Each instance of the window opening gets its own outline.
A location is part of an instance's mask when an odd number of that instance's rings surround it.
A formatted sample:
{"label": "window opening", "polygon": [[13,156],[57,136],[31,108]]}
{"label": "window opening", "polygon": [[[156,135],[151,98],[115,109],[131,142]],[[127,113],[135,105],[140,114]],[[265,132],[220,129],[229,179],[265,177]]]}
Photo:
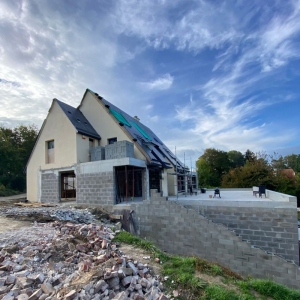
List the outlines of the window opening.
{"label": "window opening", "polygon": [[115,144],[113,143],[117,142],[117,138],[111,138],[109,139],[108,140],[108,144]]}
{"label": "window opening", "polygon": [[46,162],[47,164],[54,163],[54,140],[46,142],[47,144],[47,153]]}

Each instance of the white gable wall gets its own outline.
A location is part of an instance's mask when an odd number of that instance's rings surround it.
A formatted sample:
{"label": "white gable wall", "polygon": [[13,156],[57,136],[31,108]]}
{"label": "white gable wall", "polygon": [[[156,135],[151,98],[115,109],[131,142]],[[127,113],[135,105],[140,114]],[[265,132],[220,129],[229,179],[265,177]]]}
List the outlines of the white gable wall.
{"label": "white gable wall", "polygon": [[[116,137],[118,141],[126,140],[132,142],[133,142],[123,131],[119,124],[114,119],[114,117],[110,116],[106,110],[109,110],[101,104],[101,100],[96,99],[90,92],[87,92],[83,101],[79,109],[80,109],[85,116],[89,121],[94,128],[101,136],[100,146],[104,146],[108,145],[108,139]],[[134,144],[134,155],[136,159],[146,160],[145,156],[141,152]]]}
{"label": "white gable wall", "polygon": [[[30,202],[38,202],[39,169],[43,170],[55,168],[59,168],[71,166],[77,162],[76,149],[76,130],[72,124],[57,103],[54,101],[39,137],[32,154],[27,167],[27,197]],[[54,140],[54,163],[48,164],[46,163],[47,143],[45,143],[50,140]]]}

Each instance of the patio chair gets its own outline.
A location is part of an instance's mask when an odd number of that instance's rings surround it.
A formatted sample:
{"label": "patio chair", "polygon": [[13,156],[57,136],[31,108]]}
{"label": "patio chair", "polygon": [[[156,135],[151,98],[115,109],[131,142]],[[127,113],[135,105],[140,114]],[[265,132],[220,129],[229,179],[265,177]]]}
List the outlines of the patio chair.
{"label": "patio chair", "polygon": [[221,198],[220,193],[220,191],[218,187],[214,190],[214,197],[213,195],[214,199],[218,194],[220,199]]}
{"label": "patio chair", "polygon": [[253,186],[253,196],[257,196],[255,195],[259,194],[259,187],[255,186]]}
{"label": "patio chair", "polygon": [[262,194],[264,194],[266,198],[266,187],[262,185],[260,186],[259,187],[259,197],[262,198]]}

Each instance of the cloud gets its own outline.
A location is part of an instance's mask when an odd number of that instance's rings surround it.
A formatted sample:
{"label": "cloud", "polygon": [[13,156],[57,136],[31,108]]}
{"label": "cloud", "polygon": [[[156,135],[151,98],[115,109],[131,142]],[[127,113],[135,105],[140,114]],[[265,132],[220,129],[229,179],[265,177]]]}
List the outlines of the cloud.
{"label": "cloud", "polygon": [[152,81],[146,82],[141,82],[140,85],[143,88],[147,90],[165,90],[169,89],[172,85],[173,83],[174,77],[169,74],[168,74],[163,75],[163,76]]}
{"label": "cloud", "polygon": [[144,110],[149,110],[153,108],[153,105],[151,104],[146,105],[144,108],[146,109]]}
{"label": "cloud", "polygon": [[[186,50],[198,52],[205,47],[215,48],[218,49],[228,42],[240,38],[241,34],[237,29],[238,19],[229,10],[228,4],[224,3],[220,5],[205,1],[195,1],[188,4],[184,1],[159,1],[161,0],[147,1],[124,0],[119,2],[116,8],[115,24],[115,28],[118,33],[130,36],[136,36],[145,41],[149,45],[157,49],[168,49],[174,45],[178,51]],[[176,9],[184,11],[186,13],[176,14],[172,14]]]}
{"label": "cloud", "polygon": [[[288,69],[292,62],[299,59],[300,1],[295,0],[270,3],[254,0],[246,6],[240,1],[225,1],[221,2],[205,1],[121,0],[117,2],[88,0],[69,3],[58,0],[19,0],[0,2],[0,121],[12,126],[24,122],[41,124],[47,113],[51,100],[55,97],[74,106],[78,105],[85,88],[91,88],[132,115],[137,114],[172,148],[177,145],[179,153],[188,152],[198,156],[205,147],[245,149],[251,147],[262,148],[284,146],[297,135],[277,128],[271,118],[265,120],[264,113],[285,100],[286,105],[296,104],[298,91],[287,85]],[[278,92],[277,86],[290,88]]]}

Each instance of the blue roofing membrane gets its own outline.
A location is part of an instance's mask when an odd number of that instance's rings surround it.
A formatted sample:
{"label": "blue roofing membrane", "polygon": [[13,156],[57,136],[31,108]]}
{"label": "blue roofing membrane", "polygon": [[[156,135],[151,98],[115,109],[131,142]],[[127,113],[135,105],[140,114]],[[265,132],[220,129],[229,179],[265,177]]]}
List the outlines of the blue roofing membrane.
{"label": "blue roofing membrane", "polygon": [[[153,131],[139,121],[138,121],[117,107],[110,103],[110,102],[94,93],[105,104],[107,108],[107,112],[111,114],[109,108],[113,110],[122,115],[125,119],[131,126],[129,126],[123,123],[123,128],[127,130],[132,137],[132,138],[138,140],[135,142],[140,145],[150,158],[152,165],[165,168],[171,168],[171,164],[176,167],[176,159],[174,154],[167,147],[153,132]],[[179,171],[184,169],[184,164],[177,159],[177,167]],[[113,118],[115,116],[112,114]]]}
{"label": "blue roofing membrane", "polygon": [[56,99],[55,99],[58,104],[69,119],[78,132],[84,135],[98,139],[101,139],[100,135],[99,135],[83,114],[80,110],[73,107]]}

